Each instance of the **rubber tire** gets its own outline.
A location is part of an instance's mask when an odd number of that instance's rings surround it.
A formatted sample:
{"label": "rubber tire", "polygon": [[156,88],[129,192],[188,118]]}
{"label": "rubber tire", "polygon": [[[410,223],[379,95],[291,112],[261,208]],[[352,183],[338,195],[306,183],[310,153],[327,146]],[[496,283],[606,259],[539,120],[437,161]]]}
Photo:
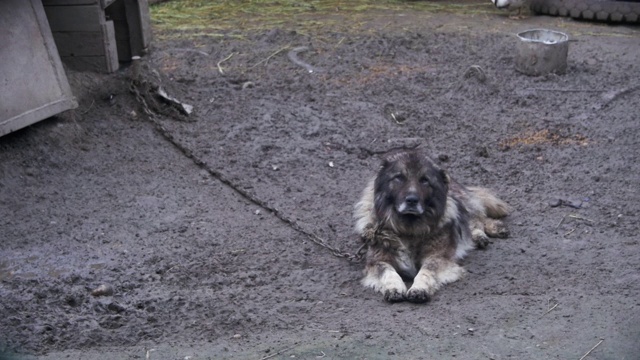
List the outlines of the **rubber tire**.
{"label": "rubber tire", "polygon": [[629,23],[636,24],[640,23],[640,2],[619,1],[597,0],[531,0],[531,10],[536,13],[540,14],[556,16],[568,16],[577,19],[618,23]]}

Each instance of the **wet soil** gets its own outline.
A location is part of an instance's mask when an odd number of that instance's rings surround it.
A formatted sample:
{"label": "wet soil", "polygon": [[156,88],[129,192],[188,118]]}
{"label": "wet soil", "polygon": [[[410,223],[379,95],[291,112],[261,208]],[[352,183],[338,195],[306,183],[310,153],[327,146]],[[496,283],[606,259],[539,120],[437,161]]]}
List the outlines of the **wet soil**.
{"label": "wet soil", "polygon": [[[598,344],[587,359],[637,359],[640,352],[640,246],[638,242],[640,159],[638,110],[640,106],[640,34],[637,28],[584,23],[540,16],[514,22],[501,15],[404,14],[389,12],[361,15],[364,26],[354,32],[328,30],[309,32],[274,29],[216,37],[166,37],[156,40],[143,65],[147,80],[162,84],[171,95],[196,107],[192,116],[168,116],[162,111],[151,122],[129,90],[129,68],[112,75],[68,73],[81,107],[0,139],[0,357],[55,359],[319,359],[578,359]],[[513,206],[510,239],[496,240],[485,250],[472,252],[464,262],[467,277],[444,288],[428,304],[390,303],[359,284],[363,263],[336,256],[328,247],[354,255],[360,244],[353,232],[352,207],[377,166],[379,154],[392,148],[419,145],[429,150],[460,183],[490,187]],[[515,32],[543,26],[570,34],[568,73],[531,78],[514,71]],[[103,284],[113,291],[91,294]],[[298,64],[287,55],[294,49]]]}

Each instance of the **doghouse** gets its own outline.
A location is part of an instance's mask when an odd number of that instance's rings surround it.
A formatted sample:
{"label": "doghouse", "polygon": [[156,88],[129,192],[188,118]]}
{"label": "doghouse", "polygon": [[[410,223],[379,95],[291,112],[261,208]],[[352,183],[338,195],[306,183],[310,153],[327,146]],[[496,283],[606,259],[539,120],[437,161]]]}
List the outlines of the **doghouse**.
{"label": "doghouse", "polygon": [[3,30],[0,34],[0,136],[7,134],[64,111],[77,107],[77,103],[72,94],[62,63],[73,69],[82,71],[111,72],[118,70],[120,63],[130,61],[131,57],[143,55],[150,42],[150,26],[147,0],[1,0],[0,5],[0,24]]}

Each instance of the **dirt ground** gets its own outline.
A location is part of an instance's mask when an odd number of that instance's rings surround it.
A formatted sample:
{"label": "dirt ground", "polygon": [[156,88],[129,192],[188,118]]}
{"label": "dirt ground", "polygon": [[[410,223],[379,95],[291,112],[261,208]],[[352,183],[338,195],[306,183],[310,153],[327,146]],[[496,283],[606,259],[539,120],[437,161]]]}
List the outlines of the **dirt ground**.
{"label": "dirt ground", "polygon": [[[129,68],[110,76],[69,72],[69,77],[80,104],[79,109],[0,138],[0,358],[53,359],[578,359],[594,348],[584,359],[640,359],[640,247],[638,240],[640,165],[640,33],[638,28],[585,23],[566,19],[535,16],[516,22],[499,13],[485,15],[374,12],[361,14],[359,31],[270,29],[213,36],[158,36],[142,68],[175,97],[196,107],[191,117],[158,115],[152,123],[129,90]],[[469,274],[461,281],[444,287],[428,304],[390,303],[359,284],[363,263],[335,256],[327,247],[354,254],[360,245],[353,231],[352,207],[377,166],[379,154],[393,147],[419,145],[429,150],[458,182],[492,188],[515,208],[508,220],[512,237],[494,241],[487,250],[473,252],[463,263]],[[570,34],[568,73],[530,78],[514,71],[516,32],[541,26]],[[286,55],[299,46],[297,58],[315,69],[309,72]],[[112,295],[93,296],[91,292],[102,284],[113,288]]]}

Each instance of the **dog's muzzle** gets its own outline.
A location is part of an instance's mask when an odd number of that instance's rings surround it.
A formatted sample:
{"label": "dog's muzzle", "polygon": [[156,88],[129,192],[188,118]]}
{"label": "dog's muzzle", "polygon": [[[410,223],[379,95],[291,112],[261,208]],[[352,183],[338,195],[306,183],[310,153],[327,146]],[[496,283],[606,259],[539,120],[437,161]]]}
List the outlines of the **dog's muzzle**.
{"label": "dog's muzzle", "polygon": [[418,196],[414,194],[411,194],[406,196],[404,200],[397,208],[397,212],[402,215],[421,215],[424,213],[424,209],[422,205],[419,200],[420,200]]}

